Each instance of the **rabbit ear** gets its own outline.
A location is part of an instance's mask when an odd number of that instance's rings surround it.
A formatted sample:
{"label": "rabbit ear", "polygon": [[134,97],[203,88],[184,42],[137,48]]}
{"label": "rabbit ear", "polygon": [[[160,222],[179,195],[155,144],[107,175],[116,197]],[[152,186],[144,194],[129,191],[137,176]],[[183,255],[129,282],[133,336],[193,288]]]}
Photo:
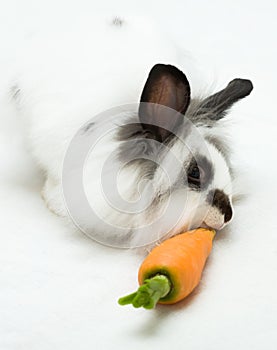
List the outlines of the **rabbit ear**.
{"label": "rabbit ear", "polygon": [[[155,139],[161,142],[165,141],[171,134],[171,130],[181,124],[183,120],[182,116],[179,114],[185,114],[190,102],[190,85],[185,75],[177,68],[171,65],[157,64],[151,70],[143,90],[141,97],[139,111],[139,118],[143,129],[151,133]],[[170,113],[168,109],[160,107],[160,105],[168,107],[180,113]],[[164,128],[159,126],[163,124]]]}
{"label": "rabbit ear", "polygon": [[215,121],[220,119],[224,117],[228,110],[236,102],[250,94],[253,88],[253,84],[250,80],[242,79],[234,79],[228,84],[226,88],[203,100],[198,110],[198,114],[208,114],[210,119]]}

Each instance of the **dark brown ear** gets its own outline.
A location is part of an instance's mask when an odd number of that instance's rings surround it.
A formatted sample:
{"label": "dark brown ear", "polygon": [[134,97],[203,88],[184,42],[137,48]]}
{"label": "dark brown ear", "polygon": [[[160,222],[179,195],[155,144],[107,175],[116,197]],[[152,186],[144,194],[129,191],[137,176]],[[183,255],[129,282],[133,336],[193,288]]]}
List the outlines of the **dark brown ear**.
{"label": "dark brown ear", "polygon": [[[143,90],[141,97],[139,111],[139,118],[142,125],[143,129],[151,133],[155,139],[161,142],[165,141],[172,133],[171,131],[182,123],[183,119],[180,113],[185,114],[190,102],[190,86],[185,74],[175,67],[171,65],[157,64],[151,70]],[[160,107],[161,105],[171,108],[173,111]],[[175,114],[174,111],[180,112]],[[161,124],[164,127],[160,127]]]}
{"label": "dark brown ear", "polygon": [[233,79],[227,86],[227,87],[222,90],[203,100],[198,110],[198,114],[208,114],[210,119],[215,121],[223,118],[228,111],[232,106],[235,103],[241,99],[249,95],[253,89],[253,85],[251,81],[246,79]]}

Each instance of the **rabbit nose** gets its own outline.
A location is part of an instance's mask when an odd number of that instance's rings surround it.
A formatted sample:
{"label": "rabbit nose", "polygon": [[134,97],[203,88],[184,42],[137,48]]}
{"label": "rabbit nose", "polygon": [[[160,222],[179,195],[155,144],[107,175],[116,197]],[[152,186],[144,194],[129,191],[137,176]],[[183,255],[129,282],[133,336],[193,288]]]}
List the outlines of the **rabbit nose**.
{"label": "rabbit nose", "polygon": [[232,218],[233,214],[233,211],[231,205],[228,205],[226,208],[224,216],[224,221],[225,223],[229,222]]}
{"label": "rabbit nose", "polygon": [[208,203],[215,207],[220,211],[223,216],[224,214],[224,223],[228,222],[232,219],[233,213],[232,207],[229,198],[222,190],[216,189],[215,191],[211,191],[209,194],[207,199]]}

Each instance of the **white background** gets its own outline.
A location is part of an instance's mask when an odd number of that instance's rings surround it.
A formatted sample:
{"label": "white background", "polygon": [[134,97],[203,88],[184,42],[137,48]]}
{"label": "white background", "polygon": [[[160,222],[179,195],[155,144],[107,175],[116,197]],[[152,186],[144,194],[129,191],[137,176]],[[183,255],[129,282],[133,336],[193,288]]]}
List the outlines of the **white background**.
{"label": "white background", "polygon": [[[153,349],[261,349],[277,349],[277,272],[276,181],[277,177],[276,156],[277,125],[276,120],[276,73],[277,51],[276,40],[277,28],[276,24],[277,2],[272,0],[256,1],[219,1],[122,1],[80,1],[0,0],[0,7],[0,202],[1,229],[0,234],[0,350],[17,349]],[[100,9],[119,16],[126,10],[151,15],[168,29],[181,46],[189,51],[199,69],[214,83],[224,84],[236,77],[251,78],[255,87],[253,93],[233,109],[232,116],[234,122],[232,134],[235,162],[241,173],[241,181],[245,196],[236,209],[236,217],[229,229],[219,233],[200,285],[190,297],[175,306],[160,306],[153,311],[117,306],[117,298],[137,288],[136,275],[142,256],[134,251],[112,249],[100,246],[78,232],[68,228],[63,221],[47,210],[40,196],[42,178],[25,149],[14,111],[4,96],[8,81],[8,68],[18,53],[18,48],[25,38],[38,30],[58,26],[93,13]]]}

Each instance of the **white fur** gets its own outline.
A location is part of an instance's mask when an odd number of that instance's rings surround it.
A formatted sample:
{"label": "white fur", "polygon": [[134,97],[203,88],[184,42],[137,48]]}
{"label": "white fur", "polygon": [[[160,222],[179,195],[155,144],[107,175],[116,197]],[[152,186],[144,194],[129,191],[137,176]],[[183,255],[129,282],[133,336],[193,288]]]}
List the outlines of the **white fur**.
{"label": "white fur", "polygon": [[[165,36],[158,31],[153,24],[144,20],[132,18],[123,21],[122,26],[112,24],[112,18],[108,19],[99,17],[89,24],[85,23],[82,29],[66,28],[65,32],[46,37],[40,36],[31,40],[19,64],[14,83],[21,90],[16,100],[26,128],[30,149],[37,162],[45,172],[46,179],[42,194],[50,210],[65,217],[67,213],[62,196],[61,175],[64,156],[70,141],[78,129],[94,115],[115,106],[138,102],[148,73],[155,63],[170,63],[187,72],[184,62],[179,61],[180,53]],[[134,215],[119,213],[107,204],[101,190],[101,168],[110,153],[117,149],[119,142],[113,140],[113,135],[108,135],[99,144],[98,148],[88,159],[84,175],[84,182],[90,204],[103,220],[110,222],[115,228],[120,226],[124,235],[124,228],[135,228],[144,223],[148,224],[154,218],[144,213]],[[184,196],[179,192],[172,197],[173,205],[164,217],[162,208],[160,214],[162,219],[155,228],[156,232],[146,232],[153,237],[149,241],[159,238],[169,230],[169,235],[175,234],[182,229],[195,226],[198,222],[197,215],[207,211],[207,204],[199,201],[201,196],[194,192],[188,193],[187,204],[178,224],[172,222],[171,217],[175,210],[183,206]],[[118,181],[119,192],[128,202],[137,198],[145,191],[149,191],[148,200],[152,196],[147,183],[141,183],[141,194],[137,190],[137,174],[125,168],[119,176]],[[210,144],[208,150],[216,167],[215,177],[213,186],[222,189],[230,196],[232,195],[231,179],[228,167],[222,155]],[[213,210],[206,218],[206,224],[218,228],[222,227],[224,217]],[[168,187],[162,174],[157,173],[152,185],[161,192]],[[187,156],[176,143],[172,149],[180,160]],[[103,227],[94,226],[104,236],[111,236],[114,232],[103,232]],[[133,245],[139,245],[143,242],[137,237],[133,239]],[[170,165],[165,158],[164,164],[170,170]]]}

